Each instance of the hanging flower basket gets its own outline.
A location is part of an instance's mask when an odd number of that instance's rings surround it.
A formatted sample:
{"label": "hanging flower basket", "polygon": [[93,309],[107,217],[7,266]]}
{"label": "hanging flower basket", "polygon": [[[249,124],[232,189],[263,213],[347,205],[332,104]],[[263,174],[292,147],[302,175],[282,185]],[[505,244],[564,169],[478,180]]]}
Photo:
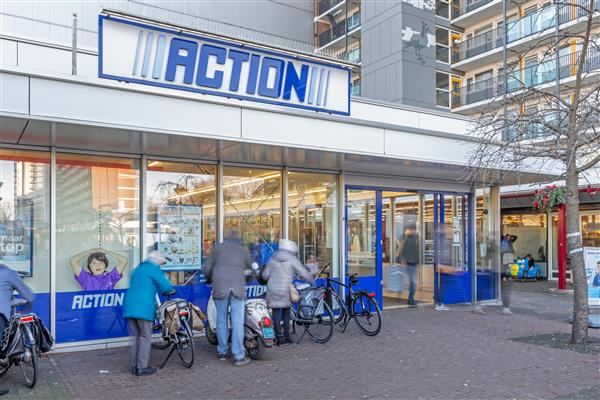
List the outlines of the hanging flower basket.
{"label": "hanging flower basket", "polygon": [[533,203],[534,208],[541,210],[549,210],[561,204],[565,204],[565,198],[566,188],[563,186],[550,185],[545,187],[546,188],[536,190],[535,195],[534,194],[535,199]]}

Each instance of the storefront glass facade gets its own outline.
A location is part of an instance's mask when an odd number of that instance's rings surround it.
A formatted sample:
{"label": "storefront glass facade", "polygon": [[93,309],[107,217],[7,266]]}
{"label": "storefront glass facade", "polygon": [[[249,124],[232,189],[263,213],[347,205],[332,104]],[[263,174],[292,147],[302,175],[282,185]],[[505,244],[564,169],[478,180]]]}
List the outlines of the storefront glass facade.
{"label": "storefront glass facade", "polygon": [[50,225],[50,154],[48,153],[0,148],[0,262],[19,272],[24,276],[24,280],[37,295],[33,310],[49,327],[50,321],[50,251],[49,247]]}
{"label": "storefront glass facade", "polygon": [[121,316],[120,308],[131,270],[140,261],[140,221],[139,217],[140,191],[139,160],[100,156],[65,154],[58,153],[56,157],[56,319],[57,328],[56,337],[58,342],[100,339],[124,336],[127,332]]}
{"label": "storefront glass facade", "polygon": [[[205,308],[210,292],[201,269],[219,238],[235,233],[260,265],[264,266],[282,236],[298,242],[300,262],[322,267],[330,263],[335,277],[348,272],[360,275],[360,286],[375,293],[386,307],[406,301],[409,283],[408,277],[403,293],[395,292],[388,273],[393,266],[404,263],[398,253],[412,228],[418,237],[419,267],[416,276],[416,298],[431,303],[437,294],[446,303],[470,302],[468,219],[468,194],[438,194],[348,187],[340,194],[340,175],[323,171],[316,172],[168,160],[153,158],[2,149],[0,153],[1,256],[3,262],[27,275],[25,281],[39,296],[33,308],[53,330],[59,344],[114,340],[128,335],[121,314],[121,307],[131,271],[150,250],[160,251],[168,260],[165,272],[180,294]],[[260,295],[264,290],[255,283],[248,286],[248,296]]]}
{"label": "storefront glass facade", "polygon": [[281,236],[282,171],[249,168],[225,166],[223,172],[224,237],[235,235],[240,237],[243,245],[249,248],[255,261],[260,265],[265,265],[273,251],[277,249],[277,243]]}

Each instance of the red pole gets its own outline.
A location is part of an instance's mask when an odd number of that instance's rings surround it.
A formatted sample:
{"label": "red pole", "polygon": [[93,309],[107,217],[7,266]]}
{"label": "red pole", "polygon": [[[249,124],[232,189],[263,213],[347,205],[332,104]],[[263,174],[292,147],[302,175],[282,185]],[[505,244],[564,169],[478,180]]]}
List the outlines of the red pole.
{"label": "red pole", "polygon": [[560,204],[558,208],[558,290],[566,290],[566,270],[567,254],[566,227],[566,204]]}

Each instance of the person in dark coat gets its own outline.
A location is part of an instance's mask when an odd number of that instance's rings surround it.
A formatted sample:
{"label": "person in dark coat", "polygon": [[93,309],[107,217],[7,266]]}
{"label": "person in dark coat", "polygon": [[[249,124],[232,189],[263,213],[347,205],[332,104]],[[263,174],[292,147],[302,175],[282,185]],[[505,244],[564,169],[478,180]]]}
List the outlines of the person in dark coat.
{"label": "person in dark coat", "polygon": [[131,347],[131,370],[132,374],[139,376],[155,373],[157,369],[148,366],[151,349],[152,326],[157,308],[156,295],[160,293],[167,293],[173,290],[172,286],[159,267],[167,262],[158,252],[151,252],[146,260],[134,269],[131,274],[130,284],[124,298],[123,311],[123,317],[127,320],[128,332],[135,338]]}
{"label": "person in dark coat", "polygon": [[217,318],[218,356],[220,360],[226,360],[229,348],[229,314],[231,318],[231,352],[234,358],[234,364],[240,366],[246,364],[251,360],[245,355],[244,340],[244,304],[246,292],[246,281],[253,277],[251,266],[252,260],[250,253],[242,246],[238,237],[237,231],[232,230],[225,241],[214,248],[212,254],[203,267],[205,278],[212,283],[212,294],[217,312]]}
{"label": "person in dark coat", "polygon": [[[273,319],[278,345],[287,344],[292,344],[289,332],[289,327],[291,318],[290,311],[291,306],[290,287],[295,276],[314,284],[314,278],[310,271],[300,263],[297,257],[297,245],[292,241],[285,239],[280,239],[278,246],[278,251],[273,254],[262,273],[262,277],[267,281],[267,290],[266,299],[273,312]],[[283,336],[281,330],[281,325],[283,322]]]}
{"label": "person in dark coat", "polygon": [[416,230],[414,227],[409,227],[405,229],[404,238],[400,252],[399,262],[406,262],[410,285],[409,290],[408,305],[415,305],[414,296],[416,289],[416,275],[419,262],[419,247]]}

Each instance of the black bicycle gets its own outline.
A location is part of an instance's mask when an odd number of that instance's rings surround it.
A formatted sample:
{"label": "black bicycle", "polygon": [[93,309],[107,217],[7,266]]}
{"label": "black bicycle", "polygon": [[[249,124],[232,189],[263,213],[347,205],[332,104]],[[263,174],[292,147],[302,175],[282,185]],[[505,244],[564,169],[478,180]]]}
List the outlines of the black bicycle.
{"label": "black bicycle", "polygon": [[191,325],[192,312],[192,308],[190,304],[186,299],[178,298],[170,298],[175,294],[174,290],[173,292],[166,294],[167,300],[158,307],[154,324],[154,330],[160,330],[162,337],[162,342],[152,342],[152,348],[163,350],[170,348],[169,352],[159,368],[163,368],[172,354],[176,351],[184,366],[189,368],[193,365],[194,359],[194,351],[193,333]]}
{"label": "black bicycle", "polygon": [[[353,318],[360,329],[365,335],[374,336],[380,332],[382,323],[382,319],[380,307],[375,299],[375,294],[362,289],[355,291],[353,287],[358,284],[359,280],[357,274],[344,274],[348,278],[349,284],[336,280],[330,277],[330,270],[331,264],[328,264],[321,270],[320,275],[325,276],[326,282],[325,286],[327,302],[334,315],[334,322],[342,327],[342,332],[344,332]],[[346,289],[346,297],[344,300],[336,287]]]}
{"label": "black bicycle", "polygon": [[4,333],[0,358],[4,358],[4,363],[0,365],[0,377],[4,375],[13,365],[19,366],[24,377],[26,386],[30,388],[34,387],[37,381],[39,352],[36,338],[35,323],[37,317],[34,313],[22,314],[16,313],[16,307],[27,304],[27,301],[23,299],[13,299],[11,305],[12,311],[11,313],[12,317],[8,322],[7,327]]}

